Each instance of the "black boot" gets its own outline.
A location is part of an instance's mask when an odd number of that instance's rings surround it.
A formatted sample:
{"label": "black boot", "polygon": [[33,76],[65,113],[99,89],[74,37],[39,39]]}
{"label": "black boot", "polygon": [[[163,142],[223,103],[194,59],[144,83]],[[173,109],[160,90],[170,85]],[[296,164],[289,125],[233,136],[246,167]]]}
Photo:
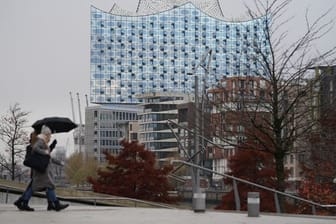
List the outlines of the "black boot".
{"label": "black boot", "polygon": [[52,201],[48,201],[48,205],[47,209],[48,211],[53,210],[55,210],[54,205]]}
{"label": "black boot", "polygon": [[14,202],[14,204],[19,210],[23,210],[23,204],[22,206],[23,200],[20,198]]}
{"label": "black boot", "polygon": [[24,211],[34,211],[34,209],[28,206],[28,201],[24,200],[21,198],[18,199],[18,200],[14,202],[14,204],[19,210]]}
{"label": "black boot", "polygon": [[22,204],[22,210],[27,211],[34,211],[34,208],[29,207],[28,205],[28,201],[23,201]]}
{"label": "black boot", "polygon": [[53,202],[50,201],[50,204],[48,200],[48,206],[47,210],[50,210],[48,211],[52,210],[59,211],[64,209],[68,207],[70,205],[68,204],[61,204],[58,200],[54,202]]}

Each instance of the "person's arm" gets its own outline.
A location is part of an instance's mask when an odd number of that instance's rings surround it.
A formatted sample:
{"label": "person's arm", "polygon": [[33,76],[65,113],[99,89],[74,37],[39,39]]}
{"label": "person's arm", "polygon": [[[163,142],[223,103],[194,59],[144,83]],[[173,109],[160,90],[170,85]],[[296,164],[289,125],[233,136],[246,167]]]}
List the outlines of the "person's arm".
{"label": "person's arm", "polygon": [[55,158],[51,157],[51,162],[55,164],[60,166],[64,166],[64,162]]}
{"label": "person's arm", "polygon": [[52,152],[55,147],[57,143],[57,140],[56,139],[50,144],[49,149],[50,147],[50,154]]}

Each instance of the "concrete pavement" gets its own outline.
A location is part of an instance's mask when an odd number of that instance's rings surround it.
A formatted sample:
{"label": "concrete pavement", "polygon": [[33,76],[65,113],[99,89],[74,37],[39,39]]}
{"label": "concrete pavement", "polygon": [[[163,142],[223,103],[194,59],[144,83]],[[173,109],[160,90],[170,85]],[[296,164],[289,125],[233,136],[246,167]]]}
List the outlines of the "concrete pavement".
{"label": "concrete pavement", "polygon": [[183,223],[188,224],[221,224],[225,223],[230,224],[313,224],[336,224],[336,217],[300,216],[294,216],[261,214],[259,217],[248,217],[246,212],[237,213],[210,211],[203,213],[195,213],[190,210],[175,209],[141,208],[107,207],[100,207],[76,205],[72,205],[65,210],[59,212],[51,211],[46,211],[46,205],[33,205],[35,212],[25,212],[17,210],[12,204],[0,204],[0,224],[21,224],[25,223],[42,224],[52,223],[73,224],[101,224],[105,223],[126,224],[179,224]]}

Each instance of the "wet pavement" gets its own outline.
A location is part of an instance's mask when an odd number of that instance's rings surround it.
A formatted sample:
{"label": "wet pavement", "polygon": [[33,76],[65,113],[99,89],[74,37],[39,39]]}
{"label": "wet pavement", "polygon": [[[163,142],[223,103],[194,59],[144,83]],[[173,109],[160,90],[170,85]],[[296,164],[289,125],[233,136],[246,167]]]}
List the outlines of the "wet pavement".
{"label": "wet pavement", "polygon": [[31,206],[35,208],[35,212],[26,212],[17,210],[15,206],[11,204],[0,204],[0,224],[18,224],[27,223],[42,224],[51,223],[74,224],[86,224],[91,223],[98,224],[102,223],[129,224],[179,224],[183,223],[188,224],[221,224],[225,223],[230,224],[314,224],[336,224],[336,217],[306,216],[290,216],[285,214],[281,215],[262,214],[258,217],[248,217],[246,212],[231,212],[207,211],[203,213],[196,213],[191,210],[177,209],[145,208],[106,207],[86,206],[72,204],[65,210],[58,212],[46,210],[46,204],[34,205]]}

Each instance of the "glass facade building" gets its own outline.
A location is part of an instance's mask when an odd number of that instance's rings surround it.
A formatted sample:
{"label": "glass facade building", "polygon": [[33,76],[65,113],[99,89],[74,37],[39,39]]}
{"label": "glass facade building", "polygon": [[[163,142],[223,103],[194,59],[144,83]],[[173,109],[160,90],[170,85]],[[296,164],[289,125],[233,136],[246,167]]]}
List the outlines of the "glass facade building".
{"label": "glass facade building", "polygon": [[178,123],[178,111],[177,109],[178,105],[184,104],[191,101],[190,96],[182,93],[151,93],[138,95],[138,98],[143,101],[139,105],[142,111],[138,113],[138,121],[139,125],[138,136],[138,140],[148,149],[154,152],[157,160],[162,162],[179,158],[178,143],[175,137],[177,133],[178,129],[170,129],[166,122],[169,120]]}
{"label": "glass facade building", "polygon": [[[252,76],[256,74],[262,74],[262,66],[258,61],[258,52],[256,46],[266,56],[269,50],[268,40],[264,32],[266,25],[266,17],[261,17],[255,20],[234,22],[230,22],[208,15],[190,2],[167,10],[158,12],[153,14],[133,16],[115,14],[103,11],[92,6],[91,11],[91,57],[90,102],[99,104],[112,103],[138,103],[142,101],[135,95],[156,92],[169,92],[192,93],[194,85],[194,78],[188,74],[193,72],[194,68],[198,66],[205,52],[212,51],[208,74],[205,78],[209,87],[215,85],[225,76]],[[196,70],[196,75],[203,76],[206,70],[201,68]]]}

